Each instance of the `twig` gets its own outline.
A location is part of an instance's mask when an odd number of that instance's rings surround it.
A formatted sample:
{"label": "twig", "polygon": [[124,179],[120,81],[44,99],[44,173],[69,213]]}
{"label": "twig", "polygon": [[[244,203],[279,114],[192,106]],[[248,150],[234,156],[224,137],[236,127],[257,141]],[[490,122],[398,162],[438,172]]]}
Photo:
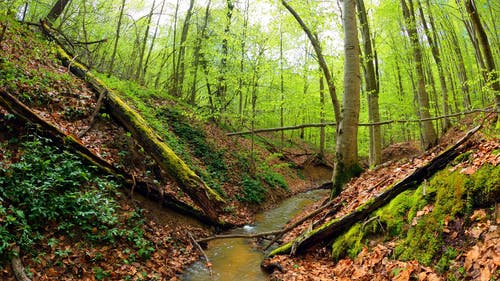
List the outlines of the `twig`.
{"label": "twig", "polygon": [[206,266],[209,271],[211,277],[212,275],[213,277],[212,267],[211,269],[211,264],[206,254],[203,249],[199,244],[194,238],[192,234],[188,231],[187,232],[187,233],[190,238],[197,247],[204,257],[206,262]]}
{"label": "twig", "polygon": [[96,116],[97,116],[102,106],[104,97],[107,92],[108,91],[104,91],[100,92],[96,105],[95,109],[90,118],[89,124],[87,128],[78,133],[78,137],[81,138],[89,131],[90,131],[93,126],[95,123]]}

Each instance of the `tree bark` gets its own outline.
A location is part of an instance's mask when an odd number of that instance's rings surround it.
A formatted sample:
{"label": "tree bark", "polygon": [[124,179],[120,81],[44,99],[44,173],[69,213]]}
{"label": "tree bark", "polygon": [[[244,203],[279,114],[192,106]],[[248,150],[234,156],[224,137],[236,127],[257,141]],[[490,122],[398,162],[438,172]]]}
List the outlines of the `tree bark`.
{"label": "tree bark", "polygon": [[[365,5],[363,0],[357,0],[358,15],[360,22],[363,41],[363,45],[365,72],[364,71],[365,77],[366,88],[368,103],[368,108],[369,122],[371,123],[380,121],[379,105],[379,92],[376,69],[375,65],[376,65],[372,42]],[[375,166],[381,163],[382,159],[382,153],[381,130],[380,126],[374,126],[369,128],[370,140],[369,159],[370,165]]]}
{"label": "tree bark", "polygon": [[[432,31],[429,29],[423,10],[420,0],[416,0],[418,1],[418,8],[420,16],[427,40],[430,47],[432,55],[437,67],[440,82],[442,99],[443,104],[442,106],[444,115],[449,115],[449,105],[448,90],[446,82],[445,73],[443,67],[440,49],[439,50],[438,43],[438,38],[436,28],[434,22],[433,16],[430,9],[430,4],[428,0],[426,0],[426,3],[429,15],[429,20]],[[442,132],[444,132],[452,126],[450,120],[445,118],[442,125]]]}
{"label": "tree bark", "polygon": [[189,99],[188,101],[190,105],[194,106],[196,103],[197,79],[201,55],[200,53],[202,45],[202,41],[206,39],[206,31],[208,24],[208,20],[211,2],[211,0],[209,0],[205,9],[205,13],[203,21],[203,25],[197,37],[194,51],[193,56],[193,79]]}
{"label": "tree bark", "polygon": [[471,20],[471,22],[478,37],[479,43],[485,60],[486,68],[486,81],[489,82],[490,87],[494,92],[495,97],[494,99],[496,106],[497,110],[500,111],[500,81],[499,83],[492,51],[490,46],[486,32],[482,24],[474,2],[473,0],[465,0],[465,6]]}
{"label": "tree bark", "polygon": [[413,188],[432,176],[441,169],[445,168],[447,164],[469,148],[470,144],[465,142],[483,126],[481,124],[470,131],[461,139],[451,147],[417,170],[373,199],[360,206],[352,212],[342,217],[330,221],[317,228],[302,234],[293,241],[286,244],[272,251],[269,256],[284,254],[298,255],[304,253],[309,249],[313,249],[326,244],[330,245],[336,238],[346,231],[357,222],[364,220],[374,211],[388,203],[398,195],[407,190]]}
{"label": "tree bark", "polygon": [[351,178],[358,175],[361,171],[358,161],[358,149],[357,140],[360,103],[360,67],[359,46],[356,15],[356,4],[355,0],[344,0],[343,4],[344,48],[345,55],[344,68],[344,89],[342,113],[337,132],[336,147],[336,161],[332,179],[333,184],[332,193],[332,197],[336,196],[341,190],[343,185]]}
{"label": "tree bark", "polygon": [[[429,97],[425,85],[425,76],[423,66],[423,62],[422,53],[417,30],[412,0],[408,0],[410,5],[407,5],[406,0],[401,0],[401,4],[405,21],[406,30],[407,32],[412,46],[413,56],[416,71],[417,81],[417,93],[419,106],[418,110],[421,119],[430,118],[430,108]],[[422,143],[424,150],[429,149],[437,143],[437,136],[431,121],[425,121],[422,123],[423,131]]]}
{"label": "tree bark", "polygon": [[48,21],[53,22],[62,14],[65,8],[70,1],[71,0],[57,0],[57,1],[52,8],[46,18],[47,18]]}
{"label": "tree bark", "polygon": [[107,75],[109,78],[113,73],[113,71],[115,60],[117,49],[118,43],[120,36],[120,32],[122,20],[124,12],[124,8],[126,0],[123,0],[120,9],[115,38],[112,55]]}
{"label": "tree bark", "polygon": [[176,73],[177,73],[177,82],[174,95],[178,97],[182,97],[182,91],[184,82],[185,70],[185,59],[186,41],[188,36],[191,17],[192,17],[194,4],[195,0],[190,0],[190,4],[183,24],[180,42],[179,45],[179,50]]}
{"label": "tree bark", "polygon": [[156,0],[153,0],[153,1],[149,14],[148,14],[146,26],[143,40],[139,50],[139,60],[136,71],[135,75],[135,79],[138,83],[142,84],[143,75],[143,62],[146,49],[147,41],[149,36],[149,32],[153,15],[154,10],[155,8]]}

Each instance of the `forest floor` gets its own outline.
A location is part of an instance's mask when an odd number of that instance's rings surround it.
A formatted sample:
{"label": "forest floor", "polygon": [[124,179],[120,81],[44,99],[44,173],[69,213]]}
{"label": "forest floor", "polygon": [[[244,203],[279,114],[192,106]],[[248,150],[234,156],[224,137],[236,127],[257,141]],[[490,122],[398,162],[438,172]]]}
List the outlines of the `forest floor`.
{"label": "forest floor", "polygon": [[[130,191],[118,191],[114,196],[118,203],[117,213],[125,217],[138,207],[145,209],[141,216],[144,221],[139,230],[154,248],[148,258],[141,258],[140,248],[132,247],[130,241],[118,240],[111,243],[89,243],[59,232],[57,221],[48,222],[42,232],[43,236],[32,247],[37,251],[21,251],[21,261],[33,280],[176,280],[184,268],[198,259],[201,255],[187,234],[192,233],[196,238],[213,234],[213,229],[187,219],[177,219],[175,213],[170,220],[156,216],[151,200],[135,198]],[[67,134],[75,136],[89,125],[89,117],[95,109],[97,98],[84,82],[76,78],[54,57],[54,45],[46,43],[37,32],[25,27],[9,26],[4,39],[0,44],[1,89],[14,95],[45,120],[55,125]],[[421,280],[442,280],[443,276],[415,261],[400,261],[391,259],[394,241],[381,241],[364,250],[356,258],[347,258],[334,263],[325,249],[319,249],[303,257],[278,256],[272,259],[284,267],[284,272],[275,272],[270,278],[277,280],[378,280],[411,280],[416,276]],[[147,156],[124,129],[102,111],[90,130],[78,141],[109,162],[122,167],[137,179],[153,185],[161,185],[165,193],[171,194],[192,205],[191,200],[181,192],[177,185],[154,167],[151,158]],[[351,182],[336,200],[345,204],[336,216],[344,215],[428,161],[448,145],[461,136],[462,130],[454,129],[444,137],[438,147],[422,155],[414,155],[419,152],[414,143],[396,144],[387,148],[384,153],[388,162],[377,169],[370,170]],[[473,222],[453,238],[466,240],[453,268],[463,268],[471,278],[486,280],[499,277],[497,270],[500,263],[500,238],[498,230],[498,214],[492,219],[491,210],[479,209],[473,213]],[[223,218],[236,225],[251,223],[256,212],[273,207],[285,198],[319,185],[329,178],[332,169],[326,165],[317,165],[311,161],[314,150],[301,144],[300,148],[291,149],[284,155],[296,165],[301,167],[304,178],[299,177],[291,168],[276,168],[284,175],[290,190],[273,189],[265,203],[259,206],[232,200],[226,208],[233,210]],[[21,142],[33,135],[36,130],[13,117],[10,113],[0,107],[0,168],[4,169],[21,160],[23,153]],[[455,168],[466,173],[472,173],[484,163],[499,164],[500,155],[492,153],[500,148],[498,139],[483,140],[479,135],[475,139],[474,160]],[[202,124],[204,131],[215,146],[225,149],[227,156],[242,150],[248,151],[251,145],[248,139],[225,136],[225,132],[211,124]],[[0,280],[15,280],[8,257],[3,257],[0,268]],[[271,159],[269,165],[278,166],[286,163],[261,146],[257,151],[261,159]],[[236,159],[228,157],[228,176],[236,178],[239,172]],[[229,198],[234,198],[240,188],[233,184],[227,184],[221,187]],[[308,221],[284,237],[285,241],[290,240],[307,226]],[[466,127],[475,121],[471,119],[461,125]]]}
{"label": "forest floor", "polygon": [[[330,249],[319,247],[302,256],[292,257],[287,255],[275,256],[266,262],[279,264],[283,270],[273,272],[271,280],[396,280],[400,281],[417,280],[497,280],[500,276],[500,231],[498,227],[500,223],[500,204],[497,197],[489,208],[478,208],[454,225],[445,226],[440,233],[434,233],[435,236],[444,236],[447,245],[454,245],[458,253],[446,270],[437,271],[435,266],[438,260],[434,260],[429,266],[424,266],[415,259],[403,261],[394,258],[397,238],[371,237],[358,255],[333,261]],[[429,161],[464,135],[466,133],[457,126],[448,131],[441,139],[439,145],[421,155],[414,143],[400,143],[389,146],[383,152],[388,161],[373,170],[367,170],[357,178],[351,180],[340,195],[333,200],[342,206],[333,216],[329,214],[329,220],[345,216],[370,199],[375,197],[385,189],[398,182]],[[492,165],[498,169],[500,162],[500,138],[494,128],[496,117],[490,117],[485,134],[480,132],[473,137],[473,147],[469,150],[471,154],[470,160],[453,164],[447,168],[450,172],[457,171],[461,174],[472,175],[485,165]],[[316,221],[324,219],[328,209],[305,221],[285,236],[283,242],[291,241]],[[460,123],[461,128],[471,128],[480,121],[478,116],[464,118]],[[427,205],[417,212],[417,219],[432,211],[433,205]],[[303,214],[311,212],[329,199],[325,197],[323,201],[319,201]],[[300,219],[300,215],[290,221],[290,224]]]}

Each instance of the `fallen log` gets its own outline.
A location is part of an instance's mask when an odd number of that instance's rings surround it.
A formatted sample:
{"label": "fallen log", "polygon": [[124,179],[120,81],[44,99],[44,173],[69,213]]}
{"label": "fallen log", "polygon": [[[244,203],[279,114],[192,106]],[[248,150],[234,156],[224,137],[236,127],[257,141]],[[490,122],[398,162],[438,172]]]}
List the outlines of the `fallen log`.
{"label": "fallen log", "polygon": [[417,186],[443,168],[460,154],[466,151],[471,144],[467,140],[482,127],[482,124],[465,133],[467,134],[452,146],[425,165],[419,168],[413,173],[391,187],[387,189],[379,195],[360,206],[352,212],[342,217],[330,221],[317,228],[305,232],[292,241],[276,249],[269,254],[269,257],[280,254],[300,255],[310,249],[313,249],[321,245],[330,244],[333,240],[346,231],[357,222],[365,220],[372,212],[385,205],[398,195],[404,191]]}
{"label": "fallen log", "polygon": [[114,166],[91,151],[81,143],[73,136],[66,134],[58,128],[43,119],[16,98],[4,90],[0,90],[0,105],[8,111],[24,122],[36,125],[40,134],[52,140],[55,145],[66,148],[80,156],[85,162],[98,168],[104,174],[108,174],[112,175],[128,188],[134,187],[137,191],[145,196],[161,202],[161,204],[177,211],[194,217],[206,224],[221,226],[218,222],[211,219],[200,211],[170,195],[163,193],[160,188],[141,181],[137,182],[125,171]]}
{"label": "fallen log", "polygon": [[[94,91],[99,95],[104,94],[104,102],[109,113],[128,130],[148,154],[152,156],[160,167],[165,170],[172,179],[177,182],[179,186],[203,211],[211,220],[218,221],[218,213],[222,211],[222,206],[226,202],[183,162],[169,146],[165,143],[160,138],[140,115],[130,107],[112,90],[108,88],[84,66],[77,62],[60,46],[57,47],[58,55],[64,66],[68,67],[71,72],[77,76],[85,80]],[[47,23],[42,20],[41,25],[44,32],[50,36],[51,30]]]}

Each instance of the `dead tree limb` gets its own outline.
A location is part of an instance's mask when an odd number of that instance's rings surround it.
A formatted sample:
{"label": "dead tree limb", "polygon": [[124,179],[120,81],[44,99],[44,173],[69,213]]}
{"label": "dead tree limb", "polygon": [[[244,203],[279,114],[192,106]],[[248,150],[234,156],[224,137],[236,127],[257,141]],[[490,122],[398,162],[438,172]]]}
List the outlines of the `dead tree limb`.
{"label": "dead tree limb", "polygon": [[399,194],[406,190],[413,188],[432,176],[438,171],[444,168],[447,164],[469,148],[471,143],[466,141],[481,128],[482,124],[467,132],[465,136],[452,146],[425,165],[419,168],[413,173],[393,186],[387,189],[379,195],[360,206],[352,212],[342,217],[338,218],[326,223],[319,227],[306,232],[301,235],[294,240],[272,251],[268,256],[273,256],[279,254],[288,254],[295,255],[301,254],[312,248],[315,248],[321,245],[329,244],[342,233],[346,231],[357,222],[364,220],[374,211],[388,203]]}
{"label": "dead tree limb", "polygon": [[[496,112],[490,108],[484,108],[482,109],[477,109],[469,111],[456,113],[452,114],[420,119],[398,120],[390,120],[378,122],[370,123],[359,123],[358,126],[362,126],[366,127],[375,126],[385,125],[395,123],[411,123],[429,121],[438,120],[446,118],[457,117],[464,115],[467,115],[480,112],[487,113]],[[244,131],[227,133],[226,135],[228,136],[245,135],[254,133],[275,132],[281,131],[294,130],[306,128],[317,128],[329,126],[336,126],[336,122],[328,122],[326,123],[320,123],[304,124],[293,126],[270,128],[256,129],[252,131]]]}
{"label": "dead tree limb", "polygon": [[187,233],[190,238],[196,246],[198,249],[202,254],[203,255],[206,262],[206,266],[209,271],[211,277],[213,274],[210,261],[208,258],[208,257],[203,249],[200,245],[194,238],[192,234],[188,231]]}
{"label": "dead tree limb", "polygon": [[83,130],[78,133],[78,137],[81,138],[89,131],[90,131],[95,123],[95,119],[97,116],[102,106],[105,95],[106,97],[106,92],[102,91],[99,95],[94,111],[91,116],[89,120],[89,125]]}

